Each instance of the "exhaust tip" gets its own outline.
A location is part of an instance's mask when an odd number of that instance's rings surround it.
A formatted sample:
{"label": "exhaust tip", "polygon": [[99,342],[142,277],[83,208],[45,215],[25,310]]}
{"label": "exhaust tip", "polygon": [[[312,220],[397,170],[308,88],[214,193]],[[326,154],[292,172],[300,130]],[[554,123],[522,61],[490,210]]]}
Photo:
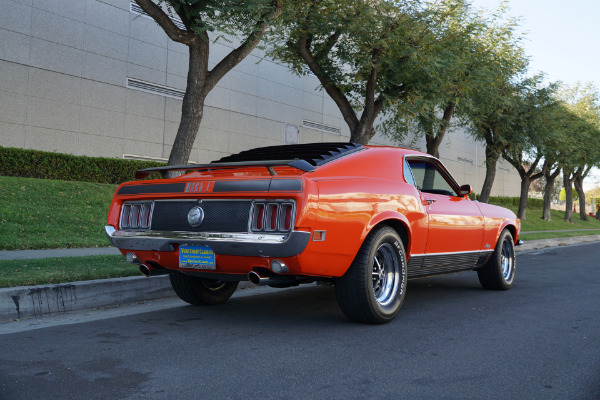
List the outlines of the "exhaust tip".
{"label": "exhaust tip", "polygon": [[248,280],[254,285],[260,285],[261,281],[261,276],[257,273],[254,271],[250,271],[247,276],[248,276]]}
{"label": "exhaust tip", "polygon": [[147,277],[150,277],[150,272],[149,268],[145,265],[141,264],[139,268],[140,272]]}

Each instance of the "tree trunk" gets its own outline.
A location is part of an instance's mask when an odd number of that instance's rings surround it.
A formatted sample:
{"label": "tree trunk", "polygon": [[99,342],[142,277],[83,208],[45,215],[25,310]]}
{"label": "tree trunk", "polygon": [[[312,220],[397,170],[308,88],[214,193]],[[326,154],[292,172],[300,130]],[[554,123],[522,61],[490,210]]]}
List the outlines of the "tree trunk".
{"label": "tree trunk", "polygon": [[572,223],[573,207],[573,185],[572,187],[573,179],[571,176],[571,172],[563,171],[563,183],[565,191],[565,208],[564,221]]}
{"label": "tree trunk", "polygon": [[542,219],[546,221],[551,221],[551,206],[552,196],[554,185],[555,179],[546,178],[546,183],[544,189],[544,193],[543,212]]}
{"label": "tree trunk", "polygon": [[541,158],[539,154],[529,166],[527,171],[523,162],[523,154],[524,152],[522,148],[513,149],[513,153],[507,151],[503,151],[503,156],[518,172],[521,178],[521,188],[520,193],[519,208],[517,213],[517,217],[522,220],[526,220],[526,209],[528,201],[528,195],[531,183],[543,176],[543,171],[535,173],[536,170]]}
{"label": "tree trunk", "polygon": [[[189,60],[186,91],[182,103],[182,114],[180,123],[168,162],[170,166],[187,164],[202,120],[204,103],[208,94],[224,76],[228,72],[243,60],[259,43],[272,21],[279,17],[282,12],[282,4],[280,0],[274,0],[271,4],[273,8],[268,8],[260,13],[251,32],[241,44],[230,52],[209,71],[208,66],[210,43],[208,35],[207,26],[200,15],[187,15],[195,1],[187,5],[174,6],[175,1],[166,1],[178,15],[185,25],[185,30],[175,25],[173,21],[161,6],[162,1],[142,0],[135,0],[138,5],[161,26],[170,39],[188,46]],[[182,172],[169,171],[164,174],[168,177],[180,176]]]}
{"label": "tree trunk", "polygon": [[518,212],[517,213],[517,217],[522,220],[526,220],[526,211],[528,200],[528,194],[531,182],[529,175],[522,175],[521,178],[521,183],[520,196]]}
{"label": "tree trunk", "polygon": [[583,188],[583,184],[584,176],[582,175],[580,169],[576,175],[574,181],[574,185],[579,197],[580,213],[580,220],[584,221],[588,221],[588,218],[586,210],[586,202],[585,193]]}
{"label": "tree trunk", "polygon": [[439,149],[442,139],[439,135],[437,136],[434,134],[433,129],[425,134],[426,144],[426,152],[431,155],[437,158],[440,156]]}
{"label": "tree trunk", "polygon": [[[204,84],[207,75],[208,43],[198,40],[188,46],[189,52],[189,66],[186,91],[182,103],[182,115],[181,120],[173,146],[169,156],[168,165],[182,165],[187,164],[202,120],[204,103],[206,97],[208,93],[204,89]],[[167,177],[180,176],[181,172],[171,171],[167,173]]]}
{"label": "tree trunk", "polygon": [[493,145],[487,144],[486,147],[486,173],[484,182],[482,187],[481,194],[479,201],[484,203],[488,203],[490,196],[492,187],[495,179],[497,162],[499,158],[501,153],[494,148]]}
{"label": "tree trunk", "polygon": [[546,221],[551,221],[551,207],[552,195],[554,188],[555,180],[560,173],[561,168],[559,167],[553,172],[551,172],[551,164],[546,161],[543,168],[545,178],[546,182],[544,189],[544,195],[543,212],[542,219]]}
{"label": "tree trunk", "polygon": [[427,153],[437,158],[440,156],[439,152],[439,148],[443,140],[449,126],[454,113],[456,107],[456,103],[452,102],[444,109],[444,113],[442,119],[437,135],[436,136],[435,132],[433,128],[427,132],[425,136]]}
{"label": "tree trunk", "polygon": [[350,142],[365,145],[367,145],[372,137],[375,135],[375,130],[372,126],[368,126],[361,123],[359,123],[355,130],[351,132]]}

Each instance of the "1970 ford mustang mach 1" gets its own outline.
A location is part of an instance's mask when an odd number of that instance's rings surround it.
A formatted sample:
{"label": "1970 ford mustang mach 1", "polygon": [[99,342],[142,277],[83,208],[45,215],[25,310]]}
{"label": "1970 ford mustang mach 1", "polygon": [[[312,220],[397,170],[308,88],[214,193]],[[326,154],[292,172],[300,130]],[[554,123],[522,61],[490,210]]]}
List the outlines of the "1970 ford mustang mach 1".
{"label": "1970 ford mustang mach 1", "polygon": [[513,284],[516,262],[514,248],[520,232],[520,221],[507,209],[470,200],[471,186],[458,184],[440,161],[428,154],[401,148],[364,146],[351,143],[316,143],[259,148],[228,156],[210,164],[161,167],[139,170],[135,177],[140,180],[157,171],[176,170],[188,172],[174,179],[142,180],[121,184],[116,191],[109,212],[106,232],[111,242],[146,275],[169,273],[173,289],[182,300],[195,305],[211,305],[224,302],[234,293],[239,281],[248,280],[254,284],[284,287],[317,281],[333,284],[341,310],[352,320],[368,323],[383,323],[391,320],[398,312],[405,297],[408,279],[475,269],[484,289],[507,290]]}

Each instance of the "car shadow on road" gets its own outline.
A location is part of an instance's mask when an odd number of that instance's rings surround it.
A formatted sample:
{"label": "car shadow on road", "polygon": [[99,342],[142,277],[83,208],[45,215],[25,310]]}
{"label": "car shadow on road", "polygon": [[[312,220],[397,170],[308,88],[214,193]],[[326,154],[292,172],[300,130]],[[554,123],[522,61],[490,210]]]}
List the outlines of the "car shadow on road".
{"label": "car shadow on road", "polygon": [[[258,295],[250,292],[257,289],[243,289],[247,294],[232,297],[227,303],[216,306],[189,306],[182,302],[182,306],[163,311],[166,323],[171,326],[180,327],[199,324],[228,324],[234,320],[236,324],[257,325],[265,328],[286,326],[288,328],[315,323],[319,323],[321,327],[352,323],[345,318],[337,303],[335,289],[331,286],[308,285],[290,289],[267,289]],[[447,307],[451,304],[462,303],[477,303],[480,296],[485,296],[486,291],[481,288],[475,274],[470,273],[409,280],[406,299],[399,315],[408,316],[413,313],[420,313],[433,308],[438,309]]]}

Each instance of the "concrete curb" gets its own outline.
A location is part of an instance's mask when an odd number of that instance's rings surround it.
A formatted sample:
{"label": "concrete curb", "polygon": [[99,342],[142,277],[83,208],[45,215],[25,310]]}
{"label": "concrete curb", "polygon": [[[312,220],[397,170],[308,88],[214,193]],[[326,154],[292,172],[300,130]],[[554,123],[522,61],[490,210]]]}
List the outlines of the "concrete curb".
{"label": "concrete curb", "polygon": [[[176,297],[170,283],[168,275],[162,275],[148,278],[143,276],[94,280],[51,285],[25,286],[0,289],[0,322],[27,318],[48,316],[65,313],[71,311],[78,311],[106,307],[115,307],[121,305]],[[255,287],[246,281],[242,281],[237,290]]]}
{"label": "concrete curb", "polygon": [[50,285],[26,286],[0,289],[0,321],[13,320],[29,317],[39,317],[73,311],[126,304],[172,297],[174,294],[167,275],[148,278],[144,277],[133,277],[106,279]]}

